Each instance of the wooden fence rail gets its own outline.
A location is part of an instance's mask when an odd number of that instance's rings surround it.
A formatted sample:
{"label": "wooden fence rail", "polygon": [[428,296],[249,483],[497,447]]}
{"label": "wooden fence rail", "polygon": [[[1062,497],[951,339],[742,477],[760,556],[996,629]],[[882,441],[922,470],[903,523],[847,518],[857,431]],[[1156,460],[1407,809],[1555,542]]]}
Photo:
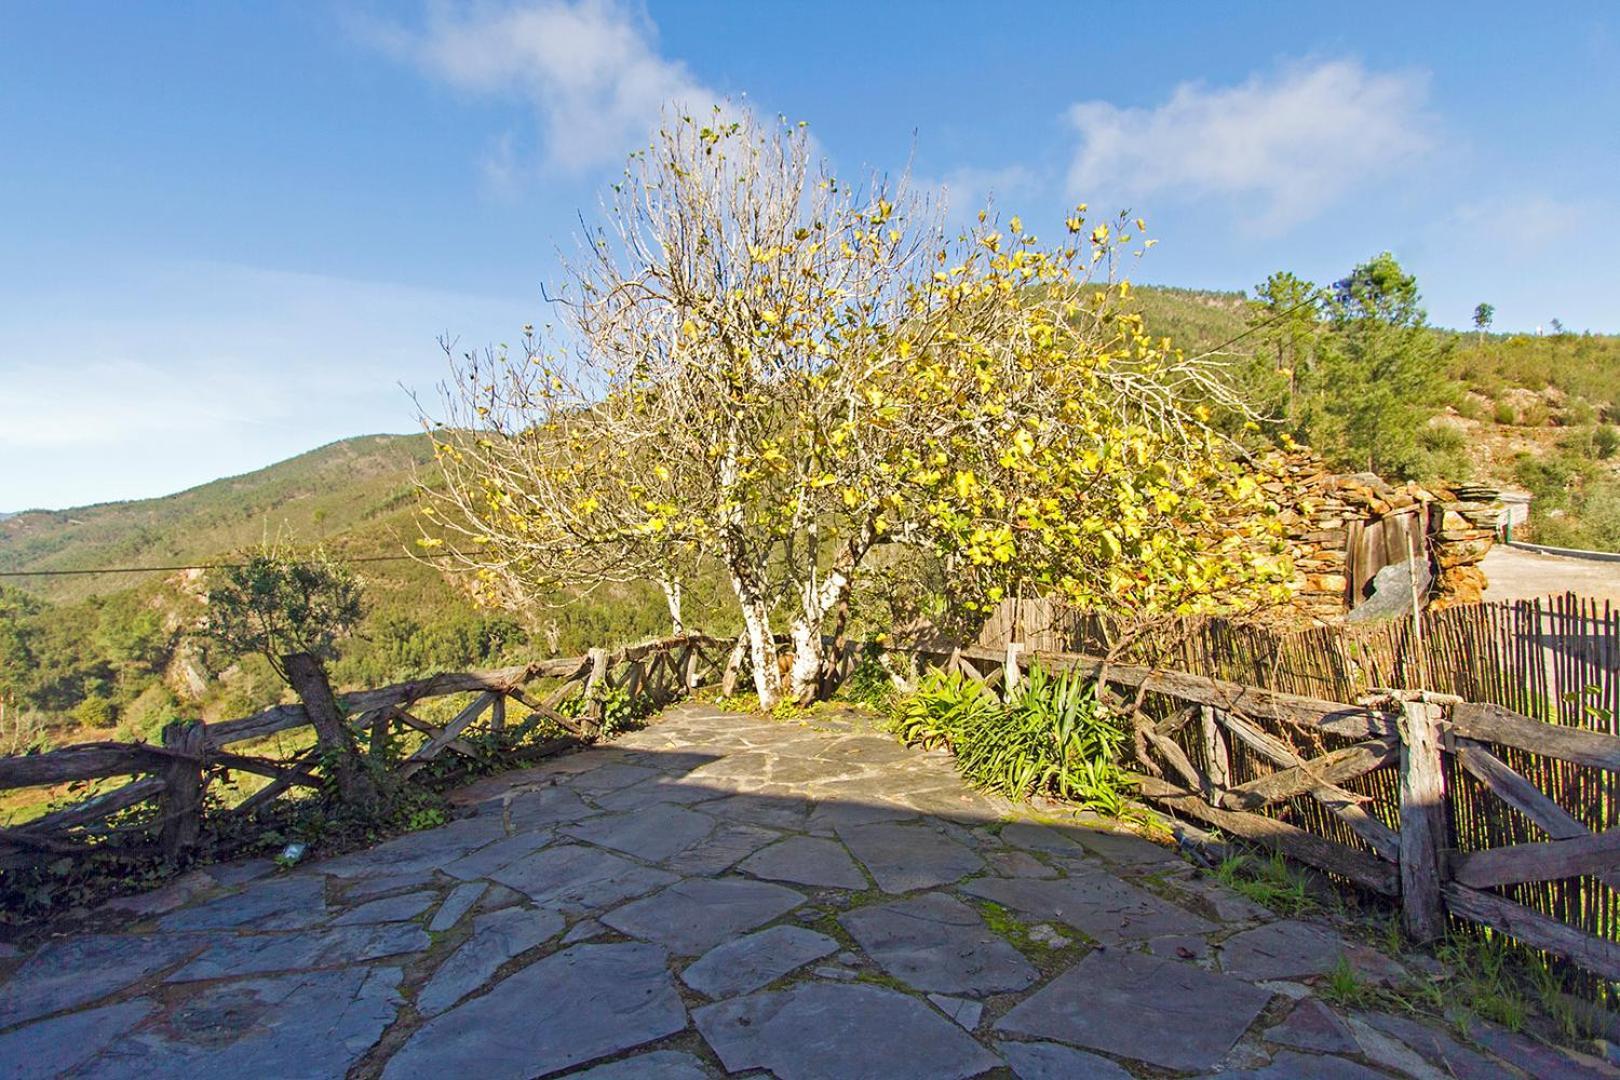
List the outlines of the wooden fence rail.
{"label": "wooden fence rail", "polygon": [[[1276,691],[1184,671],[1115,663],[1094,654],[975,648],[909,650],[918,667],[958,671],[991,685],[1015,685],[1020,663],[1037,663],[1051,671],[1076,671],[1103,682],[1107,701],[1128,718],[1136,741],[1139,795],[1169,812],[1264,846],[1365,889],[1399,899],[1405,930],[1417,941],[1433,940],[1445,931],[1447,916],[1486,925],[1532,947],[1560,956],[1602,980],[1620,982],[1620,940],[1602,918],[1571,918],[1546,904],[1545,884],[1577,882],[1594,900],[1584,912],[1605,912],[1620,878],[1620,827],[1590,829],[1557,800],[1572,788],[1536,782],[1506,761],[1512,755],[1586,773],[1600,770],[1609,782],[1620,769],[1620,736],[1538,720],[1496,703],[1467,703],[1454,696],[1417,690],[1377,690],[1353,704]],[[1467,820],[1469,815],[1515,816],[1535,831],[1510,844],[1488,844]],[[1491,795],[1489,806],[1457,783],[1461,774]],[[1590,782],[1579,790],[1604,790]]]}
{"label": "wooden fence rail", "polygon": [[[504,730],[515,742],[548,721],[582,740],[594,735],[601,719],[590,711],[595,692],[610,690],[655,706],[722,677],[732,643],[694,634],[485,672],[449,673],[335,696],[352,739],[379,764],[394,732],[412,731],[423,736],[420,745],[393,769],[407,778],[447,753],[479,757],[469,735]],[[164,853],[173,856],[196,842],[203,823],[203,795],[213,774],[240,770],[272,781],[227,812],[239,816],[254,814],[294,788],[322,788],[326,778],[315,747],[286,761],[226,749],[311,725],[311,718],[303,704],[284,704],[226,722],[175,724],[165,730],[163,745],[104,742],[0,759],[0,790],[131,776],[133,780],[19,826],[0,829],[0,867],[24,866],[43,855],[85,853],[107,832],[106,819],[145,802],[158,804],[156,833]],[[467,694],[472,699],[446,722],[436,724],[415,714],[418,702]],[[507,702],[517,702],[530,713],[517,727],[507,727]],[[560,682],[543,698],[530,693],[531,685],[546,678]],[[565,700],[585,695],[581,716],[559,711]]]}

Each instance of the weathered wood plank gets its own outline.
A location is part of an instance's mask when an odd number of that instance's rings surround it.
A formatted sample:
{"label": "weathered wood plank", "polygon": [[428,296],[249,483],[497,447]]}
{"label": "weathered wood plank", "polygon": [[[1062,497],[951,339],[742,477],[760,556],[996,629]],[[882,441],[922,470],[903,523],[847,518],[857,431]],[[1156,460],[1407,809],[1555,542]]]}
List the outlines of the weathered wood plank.
{"label": "weathered wood plank", "polygon": [[28,822],[12,831],[41,833],[64,830],[95,821],[159,795],[164,791],[165,783],[159,776],[143,778]]}
{"label": "weathered wood plank", "polygon": [[1454,915],[1487,925],[1528,945],[1555,953],[1611,981],[1620,981],[1620,944],[1599,938],[1502,897],[1454,883],[1447,883],[1441,890],[1448,909]]}
{"label": "weathered wood plank", "polygon": [[[392,706],[404,706],[418,700],[455,693],[504,690],[544,677],[572,677],[583,668],[585,657],[553,659],[486,672],[440,674],[426,679],[408,681],[381,688],[337,695],[337,700],[347,714],[353,716]],[[307,725],[310,720],[302,705],[279,705],[249,716],[209,725],[209,746],[219,746],[262,737],[280,731]]]}
{"label": "weathered wood plank", "polygon": [[1469,739],[1456,739],[1455,755],[1466,771],[1484,784],[1499,798],[1523,814],[1554,839],[1568,839],[1588,834],[1589,830],[1570,815],[1552,799],[1509,766],[1482,744]]}
{"label": "weathered wood plank", "polygon": [[[1215,716],[1215,711],[1209,706],[1196,706],[1195,711],[1199,714],[1202,745],[1208,768],[1208,789],[1205,796],[1213,802],[1230,783],[1231,776],[1228,752],[1224,737]],[[1183,710],[1184,714],[1195,710]]]}
{"label": "weathered wood plank", "polygon": [[172,724],[163,730],[164,746],[176,753],[163,772],[164,790],[161,803],[160,842],[165,857],[172,859],[194,846],[200,835],[202,820],[202,797],[205,781],[202,761],[205,745],[204,724],[194,722],[185,724]]}
{"label": "weathered wood plank", "polygon": [[502,696],[495,693],[486,693],[479,696],[452,719],[436,734],[412,754],[400,771],[402,776],[408,776],[437,755],[459,736],[467,727],[492,706]]}
{"label": "weathered wood plank", "polygon": [[[1361,798],[1346,789],[1333,785],[1323,785],[1310,790],[1311,796],[1342,820],[1363,839],[1382,857],[1392,862],[1399,862],[1399,838],[1393,829],[1364,809]],[[1277,764],[1289,768],[1303,764],[1304,759],[1286,743],[1241,718],[1219,713],[1219,722],[1242,741]]]}
{"label": "weathered wood plank", "polygon": [[1454,853],[1450,860],[1452,876],[1459,884],[1475,888],[1485,888],[1529,882],[1558,880],[1614,870],[1620,863],[1620,828],[1561,840],[1511,845],[1468,853]]}
{"label": "weathered wood plank", "polygon": [[95,743],[75,746],[43,753],[0,758],[0,790],[155,771],[164,767],[170,756],[143,744]]}
{"label": "weathered wood plank", "polygon": [[209,755],[209,764],[275,779],[286,777],[290,784],[312,788],[319,788],[322,782],[307,771],[302,771],[286,764],[225,752]]}
{"label": "weathered wood plank", "polygon": [[1376,740],[1355,744],[1232,788],[1221,797],[1220,803],[1225,809],[1256,810],[1273,803],[1307,793],[1319,787],[1332,786],[1388,764],[1398,757],[1399,749],[1392,740]]}
{"label": "weathered wood plank", "polygon": [[1421,701],[1407,701],[1403,703],[1403,734],[1400,751],[1400,871],[1403,925],[1413,939],[1420,942],[1434,941],[1445,933],[1444,911],[1441,901],[1441,853],[1445,845],[1445,796],[1441,754],[1440,707]]}
{"label": "weathered wood plank", "polygon": [[1272,848],[1287,856],[1350,880],[1363,887],[1384,895],[1397,896],[1399,888],[1396,868],[1374,857],[1340,845],[1275,819],[1252,813],[1224,810],[1211,806],[1194,793],[1151,777],[1133,777],[1142,795],[1176,812],[1197,818],[1235,836]]}
{"label": "weathered wood plank", "polygon": [[[445,730],[424,721],[400,709],[396,714],[399,721],[428,736],[429,740],[424,746],[429,745],[444,735]],[[443,740],[440,749],[450,749],[469,757],[478,757],[477,750],[469,743],[456,735]],[[423,767],[425,761],[409,761],[400,770],[401,776],[407,776]]]}
{"label": "weathered wood plank", "polygon": [[1458,735],[1488,743],[1496,743],[1582,765],[1613,771],[1620,771],[1620,737],[1532,719],[1501,706],[1492,704],[1464,703],[1450,707],[1450,728]]}

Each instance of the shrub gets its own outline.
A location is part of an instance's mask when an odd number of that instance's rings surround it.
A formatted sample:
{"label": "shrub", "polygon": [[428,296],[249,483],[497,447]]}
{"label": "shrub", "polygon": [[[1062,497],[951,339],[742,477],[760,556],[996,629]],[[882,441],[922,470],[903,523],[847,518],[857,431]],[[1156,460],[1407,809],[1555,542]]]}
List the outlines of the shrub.
{"label": "shrub", "polygon": [[1611,459],[1620,449],[1620,430],[1609,424],[1601,424],[1594,430],[1592,441],[1593,456],[1601,460]]}
{"label": "shrub", "polygon": [[907,743],[949,747],[956,756],[958,770],[974,785],[1018,800],[1046,793],[1116,816],[1128,810],[1128,778],[1116,761],[1127,739],[1118,718],[1097,699],[1094,685],[1071,673],[1050,675],[1038,667],[1031,670],[1024,685],[1004,704],[985,686],[960,674],[932,672],[916,691],[896,704],[895,730]]}
{"label": "shrub", "polygon": [[1492,414],[1495,422],[1500,425],[1515,425],[1518,421],[1517,411],[1509,401],[1497,401]]}
{"label": "shrub", "polygon": [[102,729],[115,727],[117,720],[117,713],[113,702],[105,696],[98,693],[92,693],[84,698],[73,710],[74,719],[83,726]]}
{"label": "shrub", "polygon": [[1577,397],[1563,411],[1561,418],[1562,422],[1565,426],[1585,426],[1592,425],[1597,419],[1597,410],[1592,404],[1584,398]]}

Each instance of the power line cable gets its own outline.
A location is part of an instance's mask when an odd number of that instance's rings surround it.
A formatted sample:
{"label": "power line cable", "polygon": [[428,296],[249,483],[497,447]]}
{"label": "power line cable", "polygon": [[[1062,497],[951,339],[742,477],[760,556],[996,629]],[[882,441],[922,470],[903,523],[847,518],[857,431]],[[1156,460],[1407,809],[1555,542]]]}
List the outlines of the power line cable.
{"label": "power line cable", "polygon": [[1220,344],[1200,354],[1200,359],[1220,352],[1236,342],[1273,324],[1306,307],[1316,304],[1323,298],[1330,295],[1327,289],[1318,289],[1303,301],[1251,327]]}
{"label": "power line cable", "polygon": [[[74,576],[127,573],[159,573],[200,570],[243,568],[250,564],[219,562],[184,565],[38,570],[16,570],[0,571],[0,577],[49,576]],[[333,559],[332,561],[350,564],[445,558],[456,556],[457,552],[448,551],[420,555],[406,554],[363,556]]]}

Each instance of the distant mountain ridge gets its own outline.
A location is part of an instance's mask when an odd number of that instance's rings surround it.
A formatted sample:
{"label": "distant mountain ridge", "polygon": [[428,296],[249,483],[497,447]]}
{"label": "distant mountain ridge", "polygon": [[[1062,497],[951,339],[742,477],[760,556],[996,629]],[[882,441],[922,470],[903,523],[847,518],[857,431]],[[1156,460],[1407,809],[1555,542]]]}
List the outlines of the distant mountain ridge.
{"label": "distant mountain ridge", "polygon": [[[299,543],[336,542],[352,554],[397,551],[414,531],[410,524],[413,470],[432,461],[431,443],[426,435],[364,435],[341,440],[253,472],[216,480],[167,496],[50,511],[29,511],[0,515],[0,570],[72,570],[116,566],[168,565],[205,559],[277,536]],[[133,574],[92,577],[13,579],[13,583],[43,596],[62,600],[137,584]]]}

